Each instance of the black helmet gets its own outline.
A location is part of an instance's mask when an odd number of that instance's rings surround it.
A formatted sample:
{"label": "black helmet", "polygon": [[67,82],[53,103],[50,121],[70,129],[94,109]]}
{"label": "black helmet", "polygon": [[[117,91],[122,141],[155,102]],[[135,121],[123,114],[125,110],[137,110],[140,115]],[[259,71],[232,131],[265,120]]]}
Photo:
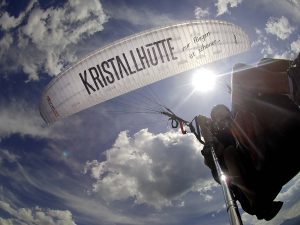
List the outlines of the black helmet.
{"label": "black helmet", "polygon": [[224,130],[230,127],[232,121],[231,114],[231,113],[228,107],[222,104],[217,104],[219,105],[214,106],[211,111],[211,118],[216,129],[217,128],[219,130]]}

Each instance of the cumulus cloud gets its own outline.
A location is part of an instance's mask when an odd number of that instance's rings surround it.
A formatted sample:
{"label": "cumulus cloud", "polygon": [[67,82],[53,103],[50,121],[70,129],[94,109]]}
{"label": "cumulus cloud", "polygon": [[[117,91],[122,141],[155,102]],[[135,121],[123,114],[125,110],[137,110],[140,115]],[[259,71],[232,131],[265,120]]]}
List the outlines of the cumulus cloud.
{"label": "cumulus cloud", "polygon": [[[135,146],[136,156],[144,158],[145,147],[151,143],[156,146],[149,146],[153,152],[148,157],[152,159],[156,166],[145,164],[141,165],[144,161],[139,163],[135,157],[126,161],[126,154],[129,149],[122,148],[125,152],[116,150],[122,145],[117,143],[110,149],[116,149],[115,154],[106,152],[108,157],[105,162],[105,171],[96,170],[101,162],[94,161],[87,163],[85,171],[97,179],[91,180],[81,176],[69,175],[69,170],[62,169],[56,162],[54,167],[40,159],[40,154],[32,154],[31,160],[35,167],[28,166],[26,161],[19,160],[5,168],[0,169],[1,175],[16,184],[22,190],[21,194],[34,199],[40,199],[35,194],[37,189],[42,193],[47,193],[59,200],[62,208],[81,214],[77,222],[81,224],[121,224],[184,224],[192,217],[202,218],[203,224],[212,224],[206,216],[210,213],[215,212],[222,207],[223,199],[221,188],[212,179],[208,168],[204,168],[203,159],[199,154],[198,143],[194,143],[194,138],[177,134],[169,135],[165,134],[155,135],[148,132],[157,142],[146,139],[144,144],[134,136],[130,137],[127,133],[127,138],[131,144],[127,147]],[[158,190],[142,190],[143,186],[138,186],[136,191],[148,196],[153,192],[162,195],[163,200],[169,196],[167,201],[161,202],[150,199],[157,208],[149,207],[141,214],[140,205],[131,202],[135,197],[129,196],[129,201],[119,202],[112,202],[113,197],[106,198],[107,202],[102,201],[104,192],[89,192],[92,183],[97,183],[99,177],[108,176],[117,169],[127,177],[116,181],[123,182],[125,178],[133,180],[135,176],[139,184],[149,184],[149,180],[134,174],[145,174],[149,172],[163,174],[159,181],[159,174],[154,174],[157,181],[150,185]],[[23,206],[27,203],[22,201],[18,196],[18,191],[0,186],[0,200],[13,205]],[[165,168],[176,168],[173,175],[169,170],[159,171],[159,169],[164,168],[162,164],[166,164]],[[112,186],[110,191],[107,180],[107,193],[112,193],[120,187]],[[121,159],[119,165],[112,165],[117,159]],[[121,188],[129,188],[127,184],[120,183]],[[186,180],[191,186],[181,184]],[[171,204],[174,206],[163,208],[163,206]],[[159,154],[159,151],[168,150],[163,154]],[[195,180],[194,185],[188,180]],[[190,159],[193,155],[198,158]],[[172,191],[172,187],[179,190]],[[93,166],[87,165],[93,162]],[[189,177],[185,179],[181,176]],[[220,222],[215,224],[224,224]],[[168,180],[167,176],[171,176]]]}
{"label": "cumulus cloud", "polygon": [[[5,211],[11,215],[4,221],[14,224],[19,224],[16,219],[21,219],[17,216],[14,216],[18,210],[17,206],[23,206],[27,204],[30,199],[34,200],[40,199],[40,195],[35,192],[40,189],[40,193],[47,193],[59,200],[58,202],[54,200],[52,205],[59,203],[59,207],[71,210],[72,212],[75,211],[81,215],[78,219],[81,224],[121,224],[119,223],[137,225],[143,224],[143,218],[132,218],[117,211],[109,208],[99,200],[86,195],[85,183],[78,177],[74,177],[69,175],[56,164],[54,166],[49,166],[39,159],[41,158],[36,154],[29,158],[38,166],[34,168],[23,165],[20,159],[16,163],[0,168],[0,176],[7,178],[8,182],[14,184],[14,183],[18,185],[17,189],[0,185],[0,202],[5,202],[6,204],[2,208],[0,205],[0,212],[4,208],[8,208]],[[52,223],[27,222],[24,224],[36,224],[34,225],[43,224],[69,224],[64,221],[60,223],[56,220]],[[41,209],[46,215],[55,213],[55,210]],[[37,214],[35,208],[27,208],[27,210],[31,210],[32,214]],[[19,194],[28,197],[24,203],[24,199],[20,198]],[[9,208],[16,209],[13,211]],[[69,184],[65,186],[64,184]]]}
{"label": "cumulus cloud", "polygon": [[[9,71],[21,70],[28,75],[30,80],[37,80],[39,71],[44,71],[52,75],[57,75],[65,65],[72,63],[76,58],[73,46],[83,39],[99,31],[103,30],[103,24],[107,21],[107,17],[104,12],[100,1],[95,0],[81,1],[69,1],[60,7],[52,7],[45,9],[41,8],[36,0],[31,2],[26,10],[17,17],[11,16],[8,12],[4,11],[5,6],[1,8],[0,28],[6,35],[0,41],[3,45],[11,47],[8,54],[1,54],[1,59],[0,64],[4,70]],[[14,65],[8,64],[9,61],[14,63]]]}
{"label": "cumulus cloud", "polygon": [[297,37],[299,38],[295,41],[291,43],[291,49],[294,53],[298,54],[300,51],[300,36]]}
{"label": "cumulus cloud", "polygon": [[195,17],[196,19],[200,19],[206,17],[210,16],[209,15],[209,11],[208,8],[204,9],[203,9],[200,7],[196,7],[194,11]]}
{"label": "cumulus cloud", "polygon": [[11,35],[9,34],[5,34],[1,40],[0,41],[0,56],[4,55],[5,51],[8,50],[13,42],[13,39]]}
{"label": "cumulus cloud", "polygon": [[219,16],[225,13],[229,13],[229,8],[237,7],[241,2],[242,4],[242,0],[218,0],[218,1],[215,5],[217,8],[217,16]]}
{"label": "cumulus cloud", "polygon": [[[7,12],[3,12],[3,13],[0,18],[0,27],[5,31],[9,30],[16,27],[20,25],[20,24],[24,19],[24,18],[30,11],[37,2],[37,0],[32,0],[27,7],[26,10],[17,17],[12,16]],[[4,4],[0,6],[1,7],[5,7],[7,4],[5,1]]]}
{"label": "cumulus cloud", "polygon": [[204,184],[204,180],[210,178],[208,171],[204,168],[203,159],[200,152],[201,146],[192,135],[183,135],[173,132],[169,132],[155,135],[144,129],[130,137],[127,132],[121,132],[118,137],[112,148],[106,151],[106,161],[100,162],[96,160],[92,161],[86,163],[85,172],[90,174],[96,181],[93,186],[93,191],[101,196],[107,201],[124,200],[129,198],[133,198],[137,204],[145,203],[158,208],[172,205],[172,200],[176,201],[187,192],[193,190],[200,190],[199,183]]}
{"label": "cumulus cloud", "polygon": [[257,37],[257,38],[252,44],[253,47],[258,47],[260,50],[262,56],[265,57],[277,58],[286,59],[290,59],[294,57],[294,56],[293,52],[289,49],[280,48],[269,40],[265,31],[257,28],[255,30]]}
{"label": "cumulus cloud", "polygon": [[260,46],[261,52],[261,54],[265,57],[267,57],[274,54],[275,51],[272,46],[271,48],[271,44],[270,42],[266,36],[263,32],[263,31],[257,28],[255,30],[257,37],[257,38],[252,44],[252,46]]}
{"label": "cumulus cloud", "polygon": [[300,7],[300,1],[298,0],[283,0],[285,1],[279,0],[262,0],[264,1],[258,0],[260,1],[251,1],[251,4],[253,4],[255,8],[259,8],[263,7],[267,14],[278,15],[284,15],[289,18],[293,22],[298,24],[300,21],[300,13],[299,15]]}
{"label": "cumulus cloud", "polygon": [[266,30],[266,32],[274,35],[279,38],[283,40],[287,39],[293,32],[296,29],[292,26],[291,26],[287,18],[283,16],[280,18],[276,18],[270,17],[267,22],[265,30]]}
{"label": "cumulus cloud", "polygon": [[1,123],[0,130],[0,139],[7,137],[13,134],[27,135],[35,137],[49,137],[47,138],[55,137],[54,133],[51,133],[52,129],[44,126],[44,123],[39,115],[38,110],[28,104],[29,103],[12,101],[7,104],[0,104],[0,119]]}
{"label": "cumulus cloud", "polygon": [[35,224],[59,225],[75,225],[77,224],[73,221],[71,212],[67,210],[41,209],[43,208],[38,207],[32,208],[18,208],[13,206],[6,202],[2,201],[0,201],[0,208],[4,211],[10,215],[7,219],[0,218],[0,223],[5,225],[16,224],[28,225]]}
{"label": "cumulus cloud", "polygon": [[296,11],[297,9],[299,13],[300,7],[300,1],[298,0],[287,0],[291,5],[291,6],[295,8]]}

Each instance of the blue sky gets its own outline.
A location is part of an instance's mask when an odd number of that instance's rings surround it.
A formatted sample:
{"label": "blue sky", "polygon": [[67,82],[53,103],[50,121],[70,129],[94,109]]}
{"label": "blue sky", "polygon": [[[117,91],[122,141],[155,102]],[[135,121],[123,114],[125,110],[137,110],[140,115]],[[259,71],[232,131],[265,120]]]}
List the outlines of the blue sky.
{"label": "blue sky", "polygon": [[[177,130],[173,131],[166,118],[159,115],[126,112],[141,111],[150,106],[157,107],[157,102],[167,106],[189,121],[197,114],[208,115],[212,106],[219,103],[230,105],[230,97],[223,85],[230,80],[230,72],[233,65],[239,62],[254,64],[262,57],[272,57],[293,59],[300,50],[300,0],[195,0],[177,1],[172,0],[148,1],[127,0],[49,1],[31,1],[1,0],[0,5],[0,210],[0,224],[102,224],[191,224],[229,224],[220,187],[213,181],[200,153],[201,147],[191,135],[181,135]],[[91,52],[111,42],[147,29],[194,19],[213,19],[224,20],[241,26],[250,37],[252,47],[248,52],[205,66],[223,76],[219,79],[217,89],[209,93],[191,92],[192,71],[167,79],[96,106],[46,127],[38,111],[38,104],[42,91],[52,78],[65,68]],[[300,220],[300,176],[298,175],[283,188],[277,199],[286,201],[281,211],[271,222],[259,221],[241,211],[245,224],[268,224],[277,225],[298,224]]]}

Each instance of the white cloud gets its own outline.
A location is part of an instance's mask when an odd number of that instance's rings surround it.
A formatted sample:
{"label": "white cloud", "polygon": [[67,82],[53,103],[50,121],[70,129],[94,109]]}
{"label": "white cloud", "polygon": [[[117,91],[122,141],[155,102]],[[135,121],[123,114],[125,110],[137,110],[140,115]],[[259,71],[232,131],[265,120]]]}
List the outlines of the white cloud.
{"label": "white cloud", "polygon": [[4,35],[2,39],[0,39],[0,57],[4,57],[4,55],[11,46],[12,42],[13,44],[13,39],[11,35],[7,33],[7,34]]}
{"label": "white cloud", "polygon": [[288,0],[289,3],[290,1],[290,3],[298,8],[300,8],[300,1],[298,0]]}
{"label": "white cloud", "polygon": [[255,46],[259,46],[260,48],[261,54],[265,57],[272,56],[274,54],[275,50],[271,47],[271,43],[270,42],[264,33],[260,29],[256,28],[255,31],[257,35],[257,39],[252,43],[252,46],[257,47]]}
{"label": "white cloud", "polygon": [[242,0],[218,0],[218,1],[215,5],[217,8],[217,16],[219,16],[225,13],[229,13],[229,7],[234,8],[232,7],[237,7],[241,2],[242,4]]}
{"label": "white cloud", "polygon": [[[149,132],[145,129],[138,132],[133,137],[129,137],[127,132],[121,132],[112,148],[106,151],[106,161],[100,162],[95,160],[86,164],[85,172],[90,174],[96,181],[93,186],[93,191],[97,193],[108,202],[116,200],[124,200],[131,197],[134,198],[137,204],[144,203],[157,207],[168,206],[172,205],[172,200],[179,200],[179,198],[189,191],[199,189],[198,185],[201,180],[204,185],[203,179],[211,178],[204,166],[200,151],[201,147],[197,140],[191,135],[182,135],[174,132],[170,132],[155,135]],[[209,196],[206,200],[211,200]]]}
{"label": "white cloud", "polygon": [[[202,224],[211,224],[210,220],[206,218],[206,214],[215,212],[220,209],[223,203],[223,198],[220,186],[215,183],[211,178],[209,169],[203,165],[203,159],[196,149],[194,141],[191,136],[184,136],[177,134],[162,134],[158,135],[152,135],[154,139],[158,139],[158,141],[152,141],[153,145],[160,140],[162,146],[161,150],[159,144],[154,145],[157,147],[152,154],[156,155],[154,162],[157,162],[152,171],[160,172],[163,162],[168,167],[178,167],[173,176],[170,171],[162,171],[163,178],[169,175],[171,179],[166,178],[165,182],[170,181],[169,190],[178,186],[187,186],[186,191],[178,192],[173,197],[169,197],[165,205],[171,204],[174,206],[158,209],[151,207],[147,207],[147,212],[140,214],[140,205],[136,205],[131,202],[132,198],[119,204],[119,203],[104,202],[100,194],[87,192],[93,180],[82,179],[81,175],[75,177],[69,175],[69,170],[62,170],[60,166],[45,165],[43,160],[40,160],[40,154],[33,154],[29,156],[36,167],[34,168],[29,167],[20,160],[13,164],[13,169],[9,167],[0,170],[1,175],[14,183],[18,184],[22,191],[22,195],[31,196],[35,199],[35,189],[56,197],[62,204],[59,208],[67,209],[72,212],[76,212],[83,216],[78,219],[78,223],[87,224],[121,224],[184,224],[191,217],[201,217]],[[24,202],[15,195],[19,193],[14,190],[7,189],[0,186],[0,199],[11,205],[20,205],[24,206]],[[137,160],[126,161],[133,164],[128,171],[129,175],[138,173],[143,174],[150,170],[142,168],[142,161],[139,166]],[[190,188],[186,185],[179,183],[184,180],[180,175],[190,177],[188,180],[193,180],[196,176],[201,178]],[[136,143],[136,148],[143,147],[151,142],[147,138],[145,143],[138,144],[135,136],[130,138],[130,142]],[[157,182],[148,188],[158,188],[158,190],[145,190],[146,193],[161,192],[162,189]],[[87,170],[96,177],[101,176],[100,172]],[[129,171],[134,169],[135,164],[138,166],[136,173]],[[124,153],[119,158],[126,158],[127,148]],[[96,168],[99,163],[95,161],[95,165],[88,168]],[[120,167],[125,167],[126,160],[121,163]],[[114,157],[110,162],[117,160],[116,156],[109,154]],[[145,151],[141,150],[134,154],[141,154]],[[221,221],[213,224],[224,224],[222,219]],[[159,155],[159,150],[167,152]],[[61,148],[70,147],[62,144]],[[121,145],[117,144],[112,148],[116,148]],[[127,172],[125,168],[121,172],[123,173]],[[141,181],[146,180],[136,176]],[[193,155],[198,158],[190,159]],[[113,170],[116,166],[108,167]],[[72,157],[66,161],[70,163]],[[223,217],[226,222],[228,217]],[[78,174],[74,170],[72,174]],[[167,195],[171,191],[162,194]],[[138,191],[143,187],[139,186]],[[46,152],[42,151],[42,156]],[[123,142],[125,140],[117,139]],[[107,160],[106,166],[109,166]],[[127,184],[121,187],[127,187]],[[175,178],[177,173],[178,179]],[[159,158],[163,155],[163,159]],[[173,165],[170,161],[174,161]],[[145,164],[146,167],[150,166]]]}
{"label": "white cloud", "polygon": [[210,16],[209,15],[209,11],[208,8],[204,9],[203,9],[200,7],[196,7],[194,11],[195,17],[196,19],[200,19],[206,17]]}
{"label": "white cloud", "polygon": [[266,32],[274,35],[283,40],[287,39],[293,32],[295,29],[295,28],[291,26],[287,18],[283,16],[280,18],[276,18],[270,17],[267,22],[265,30],[266,30]]}
{"label": "white cloud", "polygon": [[[67,63],[68,65],[76,59],[75,54],[74,46],[84,38],[88,37],[99,31],[103,30],[103,24],[107,21],[107,17],[104,12],[100,1],[94,0],[90,0],[82,2],[78,0],[74,1],[70,0],[60,7],[52,7],[45,9],[41,8],[36,1],[32,1],[24,12],[16,18],[1,10],[3,15],[0,19],[1,28],[8,34],[13,37],[14,45],[11,44],[10,52],[2,57],[0,64],[5,71],[12,71],[21,70],[29,75],[29,80],[37,80],[39,77],[38,73],[42,70],[52,75],[57,75]],[[8,59],[16,63],[13,66],[6,63]]]}
{"label": "white cloud", "polygon": [[[75,211],[83,215],[79,218],[82,224],[95,224],[99,223],[104,224],[126,224],[139,225],[144,224],[145,218],[136,216],[132,218],[129,216],[111,208],[98,199],[93,197],[87,196],[84,182],[78,178],[71,177],[65,174],[65,171],[59,169],[55,166],[51,167],[46,166],[46,168],[33,169],[22,166],[20,162],[17,162],[13,170],[8,168],[4,170],[0,170],[1,175],[10,179],[17,183],[23,190],[22,195],[26,195],[35,198],[36,189],[46,193],[47,193],[60,199],[60,208],[63,207],[72,211]],[[7,188],[0,186],[0,202],[6,202],[2,208],[8,208],[4,211],[10,212],[11,215],[17,214],[9,208],[15,209],[14,205],[27,205],[15,194],[19,194],[16,191],[12,192]],[[38,157],[33,156],[35,165],[41,163]],[[57,181],[60,181],[60,184],[64,183],[68,183],[67,187],[60,187],[64,185],[58,185]],[[51,212],[47,209],[44,209],[47,213],[51,215],[56,212]],[[44,224],[42,223],[28,223],[31,224]],[[32,212],[36,211],[32,208],[31,208]]]}
{"label": "white cloud", "polygon": [[295,53],[297,54],[300,53],[300,36],[297,37],[299,38],[295,41],[291,43],[291,50]]}
{"label": "white cloud", "polygon": [[285,59],[289,59],[293,58],[293,54],[294,55],[290,49],[285,49],[283,48],[279,49],[277,45],[276,47],[268,38],[267,35],[264,31],[257,28],[255,30],[257,37],[257,38],[252,44],[253,47],[258,47],[260,51],[262,56],[265,57],[278,58]]}
{"label": "white cloud", "polygon": [[[37,0],[32,0],[29,4],[24,12],[20,14],[17,18],[13,16],[10,16],[9,13],[5,12],[1,15],[0,20],[0,28],[1,28],[6,31],[16,27],[20,25],[20,24],[24,19],[24,18],[28,12],[32,9],[35,3],[37,3]],[[4,3],[4,4],[2,7],[6,5],[8,3]]]}
{"label": "white cloud", "polygon": [[6,160],[10,162],[15,162],[20,158],[19,156],[14,154],[15,153],[12,153],[5,149],[0,149],[0,165],[2,160]]}
{"label": "white cloud", "polygon": [[15,27],[20,24],[20,23],[22,19],[23,15],[21,15],[17,18],[13,16],[10,16],[9,13],[5,12],[3,13],[2,14],[0,18],[0,26],[3,30],[7,30],[11,28]]}
{"label": "white cloud", "polygon": [[0,139],[9,136],[13,134],[27,135],[35,137],[46,137],[50,138],[55,136],[54,132],[52,132],[52,128],[46,127],[39,114],[37,109],[24,102],[11,101],[10,103],[6,104],[1,104],[0,111],[0,119],[1,123],[0,130]]}
{"label": "white cloud", "polygon": [[50,225],[75,225],[77,224],[73,221],[71,212],[67,210],[41,209],[43,208],[38,207],[32,208],[19,208],[12,206],[6,202],[2,201],[0,201],[0,209],[4,210],[6,212],[10,215],[10,217],[6,219],[0,218],[0,223],[3,224],[16,224],[29,225],[33,224]]}
{"label": "white cloud", "polygon": [[292,21],[296,23],[300,23],[300,12],[299,14],[300,8],[300,1],[298,0],[258,0],[256,1],[251,1],[251,4],[255,4],[255,8],[259,8],[263,7],[267,14],[276,15],[283,15],[287,17]]}
{"label": "white cloud", "polygon": [[300,174],[298,174],[287,184],[286,185],[286,190],[283,191],[279,194],[278,199],[283,201],[287,199],[291,201],[290,202],[298,198],[294,198],[296,197],[298,194],[299,196],[300,186]]}

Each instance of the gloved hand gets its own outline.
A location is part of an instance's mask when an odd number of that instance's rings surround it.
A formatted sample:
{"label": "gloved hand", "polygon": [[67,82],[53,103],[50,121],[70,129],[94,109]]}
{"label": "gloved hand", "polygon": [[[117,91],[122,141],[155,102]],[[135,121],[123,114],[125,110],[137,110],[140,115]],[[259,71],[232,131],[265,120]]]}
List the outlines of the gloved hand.
{"label": "gloved hand", "polygon": [[212,174],[214,179],[215,179],[216,182],[220,184],[220,183],[217,172],[214,162],[211,152],[211,145],[204,145],[204,146],[201,152],[204,157],[204,162],[206,166],[210,168]]}
{"label": "gloved hand", "polygon": [[197,118],[199,126],[200,126],[202,135],[206,143],[209,143],[213,141],[213,136],[211,132],[211,130],[212,120],[209,118],[205,116],[201,115],[200,114]]}

